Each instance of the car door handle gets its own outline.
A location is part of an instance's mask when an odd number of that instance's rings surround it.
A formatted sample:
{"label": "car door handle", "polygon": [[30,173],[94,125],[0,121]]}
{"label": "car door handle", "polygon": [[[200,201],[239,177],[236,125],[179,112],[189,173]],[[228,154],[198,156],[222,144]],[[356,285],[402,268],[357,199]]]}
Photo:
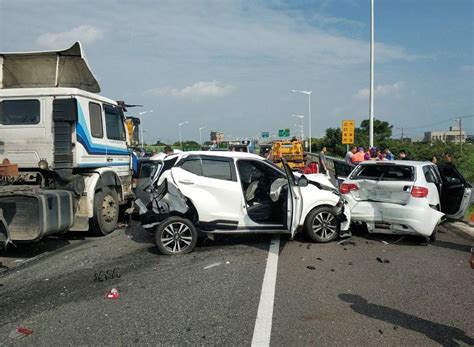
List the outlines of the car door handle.
{"label": "car door handle", "polygon": [[181,180],[177,182],[187,185],[191,185],[195,183],[189,180]]}
{"label": "car door handle", "polygon": [[107,162],[112,162],[113,160],[113,158],[107,158]]}

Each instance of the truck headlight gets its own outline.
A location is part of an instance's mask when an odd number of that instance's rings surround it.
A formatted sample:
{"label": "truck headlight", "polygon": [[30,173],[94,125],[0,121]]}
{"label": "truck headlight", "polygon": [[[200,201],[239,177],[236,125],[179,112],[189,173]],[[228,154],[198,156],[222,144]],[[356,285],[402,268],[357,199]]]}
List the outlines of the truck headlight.
{"label": "truck headlight", "polygon": [[49,165],[46,159],[41,159],[38,163],[38,167],[43,170],[48,170],[49,166]]}

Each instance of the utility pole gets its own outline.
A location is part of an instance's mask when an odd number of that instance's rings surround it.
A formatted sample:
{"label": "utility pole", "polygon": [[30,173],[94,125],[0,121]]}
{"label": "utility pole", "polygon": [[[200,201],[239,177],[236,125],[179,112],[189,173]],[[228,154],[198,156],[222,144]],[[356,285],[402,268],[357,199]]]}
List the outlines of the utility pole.
{"label": "utility pole", "polygon": [[370,90],[369,113],[369,139],[370,147],[374,146],[374,104],[374,45],[374,0],[371,0],[371,16],[370,39]]}
{"label": "utility pole", "polygon": [[460,149],[460,154],[462,154],[462,132],[461,117],[458,119],[459,125],[459,133]]}
{"label": "utility pole", "polygon": [[401,141],[403,144],[404,136],[404,129],[402,126],[401,131]]}

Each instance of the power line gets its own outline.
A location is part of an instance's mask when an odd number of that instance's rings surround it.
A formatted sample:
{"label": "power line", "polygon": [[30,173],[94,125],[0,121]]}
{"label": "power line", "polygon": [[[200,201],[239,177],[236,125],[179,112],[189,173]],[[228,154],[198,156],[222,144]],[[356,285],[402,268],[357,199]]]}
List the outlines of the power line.
{"label": "power line", "polygon": [[454,117],[440,121],[434,123],[428,124],[422,126],[410,127],[404,127],[404,129],[421,129],[432,126],[441,124],[446,122],[464,118],[470,118],[474,117],[474,115],[467,115],[459,117]]}

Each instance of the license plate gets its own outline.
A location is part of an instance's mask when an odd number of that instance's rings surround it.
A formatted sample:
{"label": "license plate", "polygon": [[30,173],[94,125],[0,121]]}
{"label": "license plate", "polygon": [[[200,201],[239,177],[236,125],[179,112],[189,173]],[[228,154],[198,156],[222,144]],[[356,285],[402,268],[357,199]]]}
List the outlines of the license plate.
{"label": "license plate", "polygon": [[375,191],[371,191],[369,195],[370,199],[375,199],[377,200],[382,199],[387,200],[385,199],[390,199],[391,195],[391,193],[387,191],[379,190]]}

